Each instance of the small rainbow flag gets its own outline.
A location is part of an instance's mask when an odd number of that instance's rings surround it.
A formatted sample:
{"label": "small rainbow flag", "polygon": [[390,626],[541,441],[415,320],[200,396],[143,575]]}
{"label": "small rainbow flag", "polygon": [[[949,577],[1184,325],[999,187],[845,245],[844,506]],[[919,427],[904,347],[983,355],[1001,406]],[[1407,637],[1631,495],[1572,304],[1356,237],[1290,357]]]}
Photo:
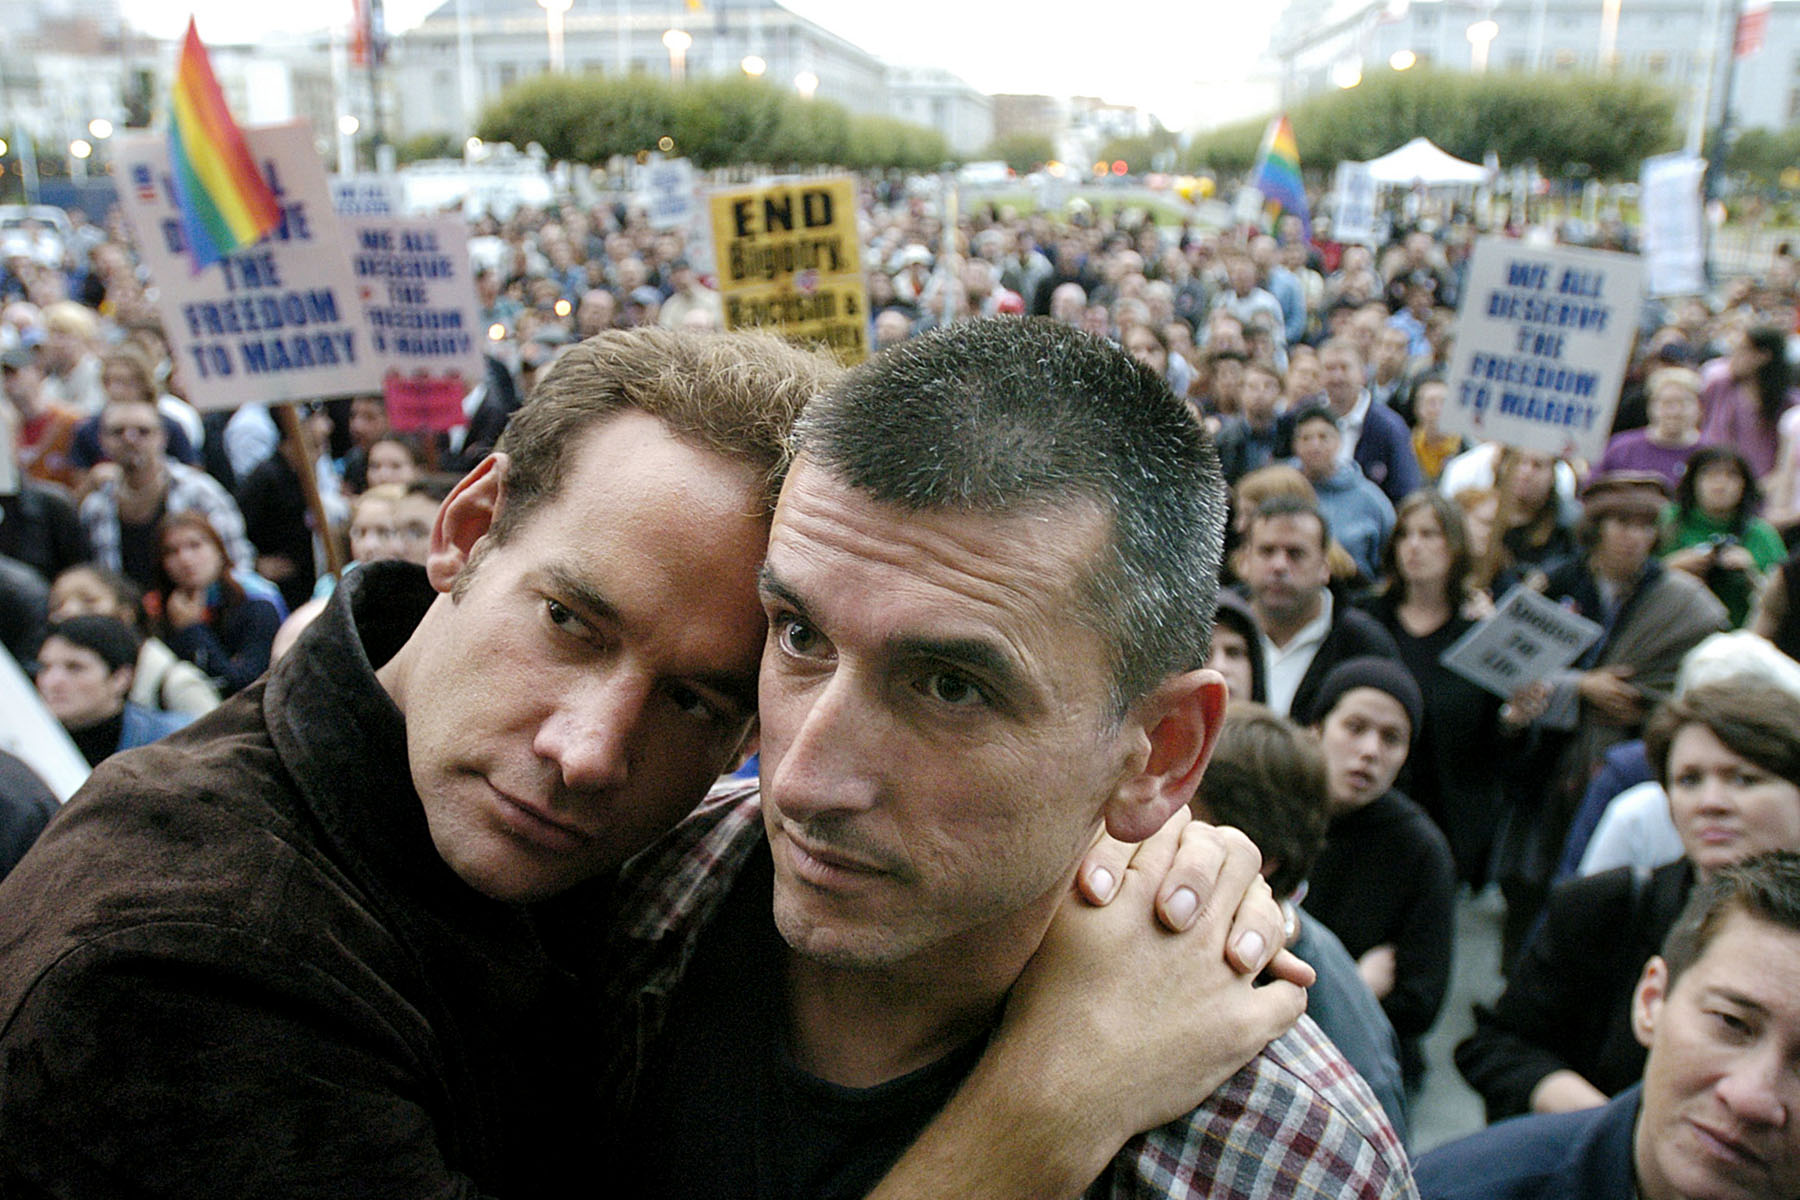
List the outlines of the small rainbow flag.
{"label": "small rainbow flag", "polygon": [[253,244],[277,226],[281,216],[278,202],[254,162],[243,135],[231,115],[191,16],[171,96],[169,146],[175,196],[195,273],[240,248]]}
{"label": "small rainbow flag", "polygon": [[1292,127],[1285,113],[1272,121],[1265,136],[1259,156],[1251,178],[1252,183],[1262,194],[1272,216],[1286,213],[1298,216],[1310,242],[1312,231],[1296,142]]}

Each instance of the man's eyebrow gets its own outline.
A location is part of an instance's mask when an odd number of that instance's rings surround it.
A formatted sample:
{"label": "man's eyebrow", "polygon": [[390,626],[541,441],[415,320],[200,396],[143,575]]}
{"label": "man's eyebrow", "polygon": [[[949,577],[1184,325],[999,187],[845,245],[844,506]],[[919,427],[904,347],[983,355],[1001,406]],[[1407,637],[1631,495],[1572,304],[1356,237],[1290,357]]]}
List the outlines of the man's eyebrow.
{"label": "man's eyebrow", "polygon": [[599,589],[577,574],[559,565],[552,564],[543,568],[543,573],[550,587],[557,592],[560,599],[572,602],[589,614],[617,623],[621,621],[620,614],[614,605]]}
{"label": "man's eyebrow", "polygon": [[765,561],[760,567],[758,575],[758,588],[761,593],[779,601],[785,606],[802,615],[807,615],[808,607],[805,602],[793,588],[779,578],[770,564]]}
{"label": "man's eyebrow", "polygon": [[1764,1003],[1723,984],[1713,984],[1707,990],[1715,999],[1723,1000],[1739,1008],[1757,1013],[1765,1013],[1769,1010]]}
{"label": "man's eyebrow", "polygon": [[886,649],[893,657],[907,659],[927,659],[966,668],[982,676],[999,689],[1010,693],[1015,690],[1021,673],[1013,657],[988,640],[979,638],[935,637],[916,635],[897,635],[887,640]]}

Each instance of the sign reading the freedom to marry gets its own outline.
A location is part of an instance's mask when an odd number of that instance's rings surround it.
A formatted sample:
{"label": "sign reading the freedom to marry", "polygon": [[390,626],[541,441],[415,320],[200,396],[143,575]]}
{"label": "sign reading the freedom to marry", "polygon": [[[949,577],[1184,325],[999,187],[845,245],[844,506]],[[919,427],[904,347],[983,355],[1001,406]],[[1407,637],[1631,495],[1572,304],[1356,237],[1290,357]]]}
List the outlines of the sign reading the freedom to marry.
{"label": "sign reading the freedom to marry", "polygon": [[1544,679],[1570,665],[1602,633],[1600,625],[1565,609],[1541,594],[1523,586],[1516,586],[1501,600],[1493,614],[1471,628],[1440,656],[1442,665],[1503,698],[1510,698],[1518,689]]}
{"label": "sign reading the freedom to marry", "polygon": [[1506,238],[1486,238],[1476,243],[1461,301],[1449,378],[1450,397],[1442,417],[1443,431],[1549,453],[1595,460],[1602,455],[1618,400],[1642,297],[1642,263],[1636,256],[1562,247],[1534,247]]}
{"label": "sign reading the freedom to marry", "polygon": [[867,357],[867,304],[856,223],[855,184],[850,178],[833,178],[714,193],[709,197],[726,329],[769,327],[795,341],[823,345],[848,365]]}
{"label": "sign reading the freedom to marry", "polygon": [[382,358],[385,369],[408,374],[461,375],[471,386],[483,376],[483,328],[467,247],[467,224],[455,214],[438,216],[385,217],[340,215],[362,301],[369,316],[371,349]]}
{"label": "sign reading the freedom to marry", "polygon": [[118,146],[122,206],[158,292],[158,306],[191,403],[202,409],[227,409],[251,402],[275,403],[379,391],[383,364],[369,344],[368,327],[308,124],[294,123],[245,129],[247,145],[282,209],[280,225],[260,242],[193,273],[174,196],[166,139],[152,135],[122,138]]}

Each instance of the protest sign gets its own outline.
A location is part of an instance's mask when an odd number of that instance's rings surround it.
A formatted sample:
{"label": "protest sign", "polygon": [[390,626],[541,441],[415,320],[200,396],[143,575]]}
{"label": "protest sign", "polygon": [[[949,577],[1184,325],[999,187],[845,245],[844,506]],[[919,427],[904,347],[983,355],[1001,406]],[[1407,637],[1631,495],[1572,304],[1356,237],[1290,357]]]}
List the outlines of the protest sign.
{"label": "protest sign", "polygon": [[397,176],[356,174],[332,176],[330,180],[331,197],[334,210],[341,219],[352,216],[397,216],[405,213],[404,188]]}
{"label": "protest sign", "polygon": [[1375,240],[1377,185],[1368,163],[1346,161],[1338,163],[1334,179],[1335,206],[1331,231],[1332,238],[1339,243],[1373,244]]}
{"label": "protest sign", "polygon": [[1642,243],[1650,296],[1694,295],[1707,291],[1705,272],[1705,224],[1701,188],[1707,161],[1680,152],[1646,158],[1640,172],[1640,210],[1642,214]]}
{"label": "protest sign", "polygon": [[823,345],[848,365],[867,357],[867,304],[856,221],[855,184],[850,178],[832,178],[715,193],[709,198],[726,329],[769,327],[794,340]]}
{"label": "protest sign", "polygon": [[198,409],[228,409],[252,402],[277,403],[379,391],[382,364],[369,345],[367,325],[308,124],[294,123],[244,129],[247,144],[282,208],[280,225],[260,242],[194,273],[174,195],[166,139],[152,134],[119,139],[117,167],[125,182],[119,199],[158,293],[157,303],[188,398]]}
{"label": "protest sign", "polygon": [[1458,314],[1449,378],[1450,397],[1440,422],[1444,432],[1570,457],[1598,460],[1609,436],[1642,297],[1642,265],[1636,256],[1572,248],[1531,246],[1497,236],[1476,242]]}
{"label": "protest sign", "polygon": [[1442,654],[1440,664],[1502,698],[1510,698],[1519,688],[1538,682],[1567,667],[1602,634],[1598,624],[1567,610],[1536,591],[1517,585],[1503,598],[1492,615],[1472,627]]}
{"label": "protest sign", "polygon": [[38,692],[10,652],[0,646],[0,712],[7,713],[7,720],[0,723],[0,749],[24,761],[49,787],[59,800],[66,801],[86,780],[91,769],[61,724],[46,709]]}
{"label": "protest sign", "polygon": [[686,158],[668,159],[655,158],[644,168],[642,177],[648,223],[654,229],[665,230],[685,228],[698,205],[696,175],[691,163]]}

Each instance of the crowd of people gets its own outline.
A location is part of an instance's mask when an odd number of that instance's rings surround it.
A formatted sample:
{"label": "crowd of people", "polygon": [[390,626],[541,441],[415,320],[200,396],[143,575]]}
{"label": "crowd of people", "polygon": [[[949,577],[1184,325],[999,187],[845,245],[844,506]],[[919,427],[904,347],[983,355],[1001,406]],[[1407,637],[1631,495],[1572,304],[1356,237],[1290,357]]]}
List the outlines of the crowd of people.
{"label": "crowd of people", "polygon": [[[518,689],[589,688],[572,666],[612,645],[686,664],[714,652],[751,606],[768,630],[761,697],[761,818],[754,781],[719,793],[617,888],[657,918],[634,928],[643,972],[690,969],[695,983],[633,1018],[674,1047],[623,1067],[592,1043],[555,1066],[553,1094],[578,1094],[577,1069],[633,1084],[617,1152],[649,1194],[690,1195],[726,1161],[743,1165],[730,1194],[757,1195],[759,1172],[867,1193],[983,1063],[995,1006],[1054,924],[1026,901],[1071,871],[1091,821],[1050,819],[1117,750],[1069,721],[1092,705],[1125,730],[1159,696],[1141,756],[1163,773],[1102,807],[1107,831],[1136,843],[1179,808],[1248,833],[1283,919],[1274,937],[1315,970],[1307,1023],[1250,1061],[1206,1060],[1211,1082],[1274,1090],[1367,1159],[1330,1194],[1411,1195],[1404,1142],[1450,983],[1458,889],[1503,896],[1505,987],[1455,1056],[1492,1120],[1540,1115],[1424,1156],[1425,1196],[1614,1195],[1553,1188],[1574,1140],[1650,1200],[1692,1195],[1695,1178],[1786,1197],[1800,1185],[1791,1065],[1764,1079],[1763,1047],[1799,1030],[1800,893],[1800,391],[1793,376],[1800,281],[1788,255],[1706,297],[1646,303],[1606,453],[1590,463],[1445,433],[1446,372],[1473,231],[1460,211],[1425,207],[1378,248],[1311,240],[1291,215],[1269,233],[1160,223],[1134,210],[1019,214],[982,204],[948,228],[930,199],[874,179],[860,211],[873,364],[849,373],[722,332],[722,303],[684,244],[627,202],[476,220],[470,244],[484,323],[502,330],[459,429],[423,437],[391,430],[379,395],[307,405],[310,462],[259,405],[204,415],[190,408],[126,231],[81,220],[58,258],[33,241],[0,272],[0,349],[18,484],[0,499],[0,635],[90,765],[152,743],[168,776],[213,728],[251,737],[237,693],[330,724],[332,703],[369,715],[377,677],[402,710],[412,778],[443,862],[483,897],[529,903],[617,867],[699,797],[630,817],[631,837],[533,809],[534,782],[493,782],[549,884],[518,887],[502,854],[440,834],[432,790],[499,767],[450,743],[454,705],[492,703],[502,732],[512,677],[550,635],[549,667]],[[602,420],[606,462],[577,513],[668,608],[714,605],[717,640],[658,635],[554,556],[506,569],[546,610],[529,630],[471,582],[520,521],[533,530],[574,494],[565,470],[516,467],[587,431],[518,417],[583,389],[661,422],[678,447],[742,457],[704,415],[649,397],[674,365],[722,388],[733,376],[708,354],[733,354],[830,401],[805,418],[761,574],[692,521],[633,506],[676,478],[697,513],[744,502],[694,484],[708,473],[616,415]],[[640,788],[757,758],[737,741],[757,696],[730,662],[659,684],[664,707],[696,723],[667,765],[580,743],[649,737],[554,711],[527,742],[567,791]],[[1500,697],[1444,665],[1444,654],[1516,587],[1537,591],[1602,631],[1571,667]],[[1122,1134],[1197,1112],[1089,1165],[1160,1195],[1149,1162],[1235,1126],[1192,1089]],[[880,931],[857,930],[826,892],[901,875],[965,957],[919,955],[924,919],[892,906]],[[855,982],[869,961],[968,986],[964,1010],[905,1020]],[[312,788],[350,761],[314,745],[264,826],[343,817]],[[13,809],[0,829],[1,878],[56,808],[0,758]],[[1217,488],[1226,508],[1139,520],[1110,472],[1141,472],[1166,494]],[[1764,972],[1717,1029],[1686,1013],[1694,990],[1752,952]],[[993,619],[1022,663],[955,629],[1087,570],[1095,580],[1056,606]],[[1139,575],[1171,521],[1206,543],[1179,567],[1205,589]],[[1047,374],[1105,420],[1003,391],[1026,350]],[[547,1182],[459,1132],[453,1175]],[[1120,395],[1152,379],[1188,432],[1082,391],[1101,377]],[[1103,654],[1117,677],[1093,693],[1074,646],[1120,635],[1118,611],[1149,623]],[[480,941],[462,967],[483,980],[547,970]],[[310,1068],[372,1079],[387,1066],[334,1044]],[[968,937],[975,904],[1017,904],[1019,927]],[[1196,646],[1223,681],[1163,695]],[[502,1043],[476,1039],[453,1054],[455,1071],[489,1071]],[[370,715],[357,750],[392,757],[396,722]],[[104,830],[135,776],[113,772],[92,805]],[[840,1092],[913,1082],[850,1120]],[[841,831],[885,803],[900,842]],[[1340,1052],[1370,1088],[1346,1099],[1327,1086]],[[1119,579],[1069,557],[1116,538]],[[383,1035],[435,1044],[443,1031],[430,1013]],[[83,1158],[66,1138],[31,1168],[55,1175]],[[934,783],[969,814],[926,813],[914,794]],[[1102,467],[1057,457],[1056,438],[1088,439]],[[25,861],[86,853],[82,826]],[[505,1006],[485,996],[441,1020],[490,1019]],[[0,1133],[19,1124],[0,1056]],[[1631,1120],[1638,1112],[1675,1130],[1652,1147]],[[705,583],[660,569],[676,543]],[[687,877],[720,883],[689,898],[656,891]],[[390,916],[379,902],[353,915],[373,938]],[[42,1005],[15,991],[0,949],[0,1002]],[[1107,441],[1130,412],[1148,443]],[[365,947],[354,969],[407,971]],[[579,969],[585,1003],[618,996]],[[1148,452],[1183,465],[1163,476],[1131,456]],[[827,999],[867,1019],[852,1038]],[[331,1104],[330,1091],[306,1091],[308,1120]],[[418,1121],[384,1102],[363,1117]],[[948,633],[916,617],[938,604]]]}

